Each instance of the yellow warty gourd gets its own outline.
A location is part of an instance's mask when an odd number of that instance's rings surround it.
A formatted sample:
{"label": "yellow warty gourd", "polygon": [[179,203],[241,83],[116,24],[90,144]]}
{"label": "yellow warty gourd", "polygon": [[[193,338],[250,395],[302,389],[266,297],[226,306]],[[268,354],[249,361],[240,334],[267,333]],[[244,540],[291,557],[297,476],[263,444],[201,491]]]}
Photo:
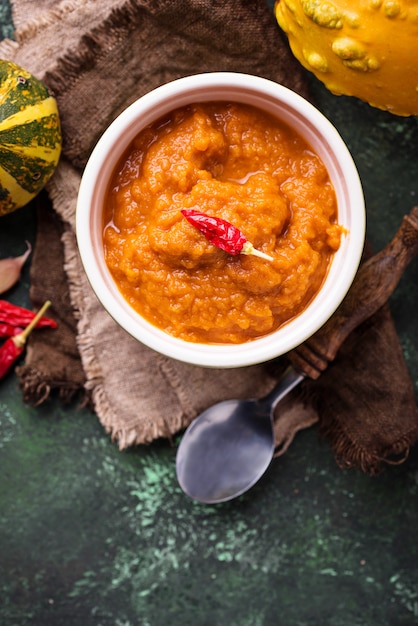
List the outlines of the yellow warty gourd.
{"label": "yellow warty gourd", "polygon": [[373,106],[401,116],[418,115],[418,0],[278,0],[275,5],[275,14],[279,25],[287,35],[292,52],[304,67],[313,73],[334,94],[358,97]]}

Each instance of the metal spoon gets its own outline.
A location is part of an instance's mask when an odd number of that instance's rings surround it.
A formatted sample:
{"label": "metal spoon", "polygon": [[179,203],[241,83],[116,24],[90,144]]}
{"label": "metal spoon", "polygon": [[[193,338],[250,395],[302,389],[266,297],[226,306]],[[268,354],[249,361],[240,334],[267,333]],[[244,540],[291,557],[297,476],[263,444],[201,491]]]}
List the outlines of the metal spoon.
{"label": "metal spoon", "polygon": [[352,330],[378,310],[386,301],[395,288],[405,268],[418,251],[418,207],[414,207],[409,215],[404,217],[397,233],[391,242],[380,252],[362,265],[345,299],[329,321],[311,338],[287,355],[291,364],[273,390],[260,400],[231,400],[219,403],[207,409],[190,424],[179,445],[176,461],[177,478],[182,489],[190,497],[204,503],[217,503],[233,499],[251,488],[263,475],[271,462],[274,452],[273,414],[277,405],[284,396],[307,376],[315,380],[335,357],[340,346]]}
{"label": "metal spoon", "polygon": [[180,485],[187,495],[202,502],[211,503],[220,502],[240,495],[254,485],[264,473],[269,465],[274,454],[273,416],[274,410],[280,400],[305,377],[290,367],[274,389],[262,399],[242,400],[231,400],[219,403],[209,408],[190,424],[180,444],[177,454],[177,477]]}

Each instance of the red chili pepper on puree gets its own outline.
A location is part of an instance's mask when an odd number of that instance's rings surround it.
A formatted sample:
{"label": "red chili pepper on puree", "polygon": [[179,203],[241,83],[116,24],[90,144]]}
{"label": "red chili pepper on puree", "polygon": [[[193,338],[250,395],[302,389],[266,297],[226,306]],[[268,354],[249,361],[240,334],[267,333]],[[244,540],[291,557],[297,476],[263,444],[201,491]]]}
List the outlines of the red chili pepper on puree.
{"label": "red chili pepper on puree", "polygon": [[210,216],[202,212],[192,209],[185,209],[180,211],[188,221],[204,235],[207,240],[217,247],[232,255],[236,255],[241,254],[257,256],[272,261],[274,258],[254,248],[239,229],[229,222],[221,218]]}

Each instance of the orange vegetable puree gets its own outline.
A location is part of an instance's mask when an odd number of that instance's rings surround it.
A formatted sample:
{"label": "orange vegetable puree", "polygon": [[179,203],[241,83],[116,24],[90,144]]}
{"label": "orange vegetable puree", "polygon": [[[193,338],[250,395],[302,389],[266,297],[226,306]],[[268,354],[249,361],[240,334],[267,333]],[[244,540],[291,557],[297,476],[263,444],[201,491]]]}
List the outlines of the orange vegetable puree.
{"label": "orange vegetable puree", "polygon": [[[270,333],[296,316],[308,305],[323,283],[333,254],[339,248],[342,229],[337,223],[337,209],[335,193],[324,165],[319,158],[298,134],[279,120],[253,107],[236,103],[212,102],[184,107],[175,111],[139,133],[114,172],[104,209],[104,251],[107,264],[122,294],[132,307],[156,326],[173,335],[191,342],[218,343],[243,343]],[[272,256],[273,261],[241,254],[234,256],[217,248],[183,217],[180,210],[193,209],[227,220],[241,230],[254,247]]]}

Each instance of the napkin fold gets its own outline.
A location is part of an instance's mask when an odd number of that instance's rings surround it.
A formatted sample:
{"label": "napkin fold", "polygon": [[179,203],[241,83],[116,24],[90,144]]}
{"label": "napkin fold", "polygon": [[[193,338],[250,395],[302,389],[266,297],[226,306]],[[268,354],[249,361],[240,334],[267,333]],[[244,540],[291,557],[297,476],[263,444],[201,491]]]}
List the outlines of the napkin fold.
{"label": "napkin fold", "polygon": [[415,400],[415,393],[388,304],[385,304],[376,314],[352,332],[340,349],[336,359],[316,381],[307,381],[304,390],[305,400],[319,415],[319,433],[330,442],[339,465],[343,468],[361,468],[365,473],[378,474],[384,463],[396,465],[406,460],[411,446],[418,440],[418,411]]}
{"label": "napkin fold", "polygon": [[[233,397],[259,397],[271,390],[287,363],[285,357],[266,364],[237,369],[205,369],[178,362],[151,351],[120,329],[98,303],[85,277],[77,249],[74,231],[75,204],[82,170],[98,138],[111,121],[134,100],[156,86],[181,76],[208,71],[239,71],[262,76],[283,84],[309,99],[305,75],[291,53],[265,0],[128,0],[104,0],[99,4],[90,0],[38,1],[35,9],[29,0],[12,0],[13,14],[17,28],[16,40],[0,43],[0,55],[24,66],[46,82],[57,99],[61,116],[64,142],[62,159],[47,188],[49,197],[40,197],[37,239],[31,269],[31,297],[35,306],[48,297],[53,303],[50,313],[60,322],[54,338],[55,350],[46,334],[31,336],[25,363],[17,370],[26,402],[40,404],[57,391],[65,400],[81,392],[83,402],[91,404],[102,425],[121,448],[171,437],[187,426],[198,413],[214,402]],[[335,361],[316,383],[305,383],[286,398],[275,424],[277,454],[283,454],[298,431],[320,421],[320,431],[335,449],[339,463],[373,473],[396,454],[403,458],[418,437],[418,417],[413,390],[388,306],[349,338]],[[380,347],[379,352],[359,349],[359,343]],[[365,372],[362,380],[355,374],[360,368]],[[376,364],[388,364],[377,373]],[[370,388],[377,391],[371,402]]]}
{"label": "napkin fold", "polygon": [[63,229],[62,221],[54,210],[46,193],[42,192],[36,199],[37,223],[37,233],[30,270],[30,286],[29,295],[35,309],[39,309],[46,300],[54,301],[51,313],[58,324],[56,331],[47,333],[44,329],[38,329],[27,343],[25,365],[16,368],[25,402],[38,406],[48,399],[52,391],[56,391],[63,402],[70,402],[76,395],[83,405],[90,405],[90,395],[85,388],[86,379],[82,365],[76,339],[77,335],[77,323],[71,302],[68,284],[64,269],[64,252],[61,240]]}

